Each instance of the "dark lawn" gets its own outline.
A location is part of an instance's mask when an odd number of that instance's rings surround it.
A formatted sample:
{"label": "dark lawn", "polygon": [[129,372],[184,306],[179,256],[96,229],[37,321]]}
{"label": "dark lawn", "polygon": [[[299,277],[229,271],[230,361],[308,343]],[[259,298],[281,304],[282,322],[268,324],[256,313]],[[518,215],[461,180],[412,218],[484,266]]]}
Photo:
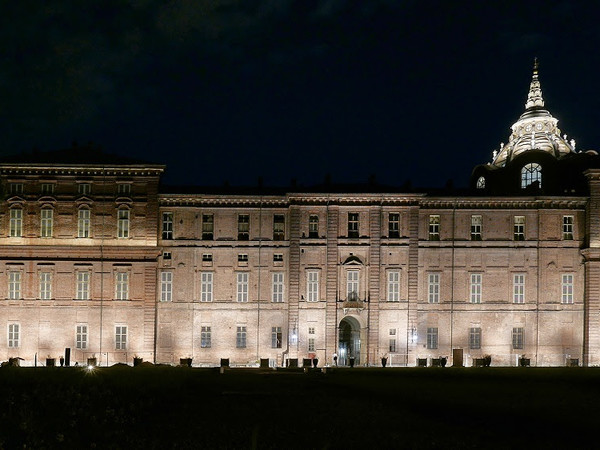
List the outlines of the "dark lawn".
{"label": "dark lawn", "polygon": [[217,369],[196,369],[169,367],[114,367],[89,373],[83,368],[1,368],[0,373],[0,448],[90,448],[354,448],[463,448],[467,447],[522,448],[594,447],[600,420],[600,369],[473,368],[415,369],[336,369],[326,373],[232,369],[221,375]]}

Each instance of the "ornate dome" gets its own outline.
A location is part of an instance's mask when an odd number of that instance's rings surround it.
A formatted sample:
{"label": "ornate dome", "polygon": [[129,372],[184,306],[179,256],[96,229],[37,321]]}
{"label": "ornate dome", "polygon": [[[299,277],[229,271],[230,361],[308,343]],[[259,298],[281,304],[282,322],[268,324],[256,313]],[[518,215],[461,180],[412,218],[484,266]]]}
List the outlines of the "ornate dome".
{"label": "ornate dome", "polygon": [[574,139],[568,140],[566,134],[561,136],[561,130],[557,127],[558,121],[544,107],[544,102],[538,75],[538,63],[536,58],[534,63],[533,74],[527,100],[525,105],[526,109],[517,122],[513,124],[511,128],[512,132],[506,145],[502,144],[499,151],[494,151],[494,158],[491,164],[497,167],[503,167],[517,156],[529,150],[540,150],[548,153],[559,159],[564,156],[575,152],[575,143]]}

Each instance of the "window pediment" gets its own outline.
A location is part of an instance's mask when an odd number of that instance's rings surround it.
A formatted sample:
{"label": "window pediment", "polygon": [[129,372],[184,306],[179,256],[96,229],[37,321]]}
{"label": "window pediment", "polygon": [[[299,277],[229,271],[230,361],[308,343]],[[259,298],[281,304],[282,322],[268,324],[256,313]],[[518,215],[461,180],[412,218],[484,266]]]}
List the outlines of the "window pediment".
{"label": "window pediment", "polygon": [[354,255],[351,255],[341,264],[346,265],[364,265],[363,261],[358,257]]}

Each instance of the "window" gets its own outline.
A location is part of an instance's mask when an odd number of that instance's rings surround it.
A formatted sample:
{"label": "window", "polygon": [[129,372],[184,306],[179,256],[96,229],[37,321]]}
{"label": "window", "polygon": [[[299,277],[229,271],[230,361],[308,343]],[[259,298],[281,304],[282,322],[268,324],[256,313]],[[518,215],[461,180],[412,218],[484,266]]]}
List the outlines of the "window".
{"label": "window", "polygon": [[76,348],[82,350],[83,350],[87,349],[88,339],[88,326],[84,324],[80,325],[76,325]]}
{"label": "window", "polygon": [[23,184],[21,183],[10,183],[9,188],[9,192],[14,195],[18,195],[23,194]]}
{"label": "window", "polygon": [[349,270],[347,273],[347,301],[358,301],[359,297],[358,293],[359,291],[359,270]]}
{"label": "window", "polygon": [[440,239],[440,216],[438,215],[430,215],[429,218],[429,240],[434,241],[439,241]]}
{"label": "window", "polygon": [[39,272],[39,298],[42,300],[48,300],[52,298],[52,272]]}
{"label": "window", "polygon": [[44,195],[50,195],[54,193],[54,184],[50,183],[42,183],[41,186],[41,193]]}
{"label": "window", "polygon": [[319,271],[307,271],[307,302],[319,302]]}
{"label": "window", "polygon": [[476,183],[476,188],[479,189],[485,189],[486,185],[486,181],[484,177],[482,176],[480,177],[479,177]]}
{"label": "window", "polygon": [[21,271],[9,271],[8,276],[9,283],[8,284],[8,298],[12,300],[16,300],[21,298]]}
{"label": "window", "polygon": [[271,340],[271,347],[274,348],[282,348],[282,334],[281,327],[272,327]]}
{"label": "window", "polygon": [[115,331],[115,349],[118,350],[126,350],[127,348],[127,326],[116,326]]}
{"label": "window", "polygon": [[126,209],[119,209],[118,212],[118,223],[117,238],[129,238],[129,231],[130,211]]}
{"label": "window", "polygon": [[43,238],[47,238],[52,237],[53,231],[53,210],[49,208],[42,208],[40,214],[41,219],[40,226],[40,236]]}
{"label": "window", "polygon": [[248,263],[248,254],[238,254],[238,262]]}
{"label": "window", "polygon": [[90,271],[78,271],[76,274],[77,279],[76,286],[76,299],[81,300],[89,300],[90,282]]}
{"label": "window", "polygon": [[310,215],[309,218],[309,238],[318,238],[319,236],[319,217],[316,215]]}
{"label": "window", "polygon": [[279,303],[283,302],[284,280],[284,274],[281,272],[277,272],[272,274],[272,302]]}
{"label": "window", "polygon": [[129,274],[126,272],[115,272],[115,298],[118,300],[128,300],[129,296]]}
{"label": "window", "polygon": [[166,260],[171,260],[172,258],[171,252],[163,252],[163,259]]}
{"label": "window", "polygon": [[573,232],[574,216],[563,216],[563,239],[566,240],[573,240],[574,236]]}
{"label": "window", "polygon": [[348,237],[351,238],[358,238],[359,236],[359,213],[348,213]]}
{"label": "window", "polygon": [[562,291],[561,302],[564,304],[573,304],[573,274],[562,274]]}
{"label": "window", "polygon": [[278,241],[284,240],[285,236],[285,216],[281,214],[275,214],[273,217],[273,240]]}
{"label": "window", "polygon": [[388,271],[388,278],[387,301],[390,302],[397,302],[401,299],[399,298],[400,278],[400,271]]}
{"label": "window", "polygon": [[248,282],[249,276],[248,272],[237,272],[237,302],[248,302]]}
{"label": "window", "polygon": [[161,272],[161,301],[164,302],[172,301],[172,294],[173,282],[172,284],[173,277],[173,273],[170,271]]}
{"label": "window", "polygon": [[211,340],[212,336],[211,335],[211,326],[202,326],[201,329],[201,348],[210,348],[212,343]]}
{"label": "window", "polygon": [[523,241],[525,238],[525,217],[523,216],[514,216],[514,240],[517,241]]}
{"label": "window", "polygon": [[529,163],[524,166],[521,171],[521,188],[523,189],[527,187],[536,183],[538,188],[542,188],[542,177],[541,166],[536,163]]}
{"label": "window", "polygon": [[86,208],[82,208],[78,210],[78,238],[90,238],[90,210]]}
{"label": "window", "polygon": [[428,276],[428,303],[439,303],[440,299],[440,275],[437,273],[429,273]]}
{"label": "window", "polygon": [[202,214],[202,240],[213,240],[214,236],[214,218],[213,214]]}
{"label": "window", "polygon": [[390,213],[388,217],[388,234],[389,238],[398,238],[400,237],[399,228],[400,214],[398,213]]}
{"label": "window", "polygon": [[521,304],[524,303],[525,274],[513,274],[513,303],[517,303]]}
{"label": "window", "polygon": [[11,348],[18,348],[20,345],[20,325],[16,323],[12,323],[8,324],[8,347]]}
{"label": "window", "polygon": [[211,254],[206,254],[206,253],[202,255],[202,261],[205,262],[212,262],[213,260],[213,255]]}
{"label": "window", "polygon": [[470,303],[481,303],[482,289],[482,274],[470,274]]}
{"label": "window", "polygon": [[118,185],[118,190],[117,190],[119,195],[129,195],[131,192],[131,185],[129,184],[121,183],[119,184]]}
{"label": "window", "polygon": [[91,184],[87,183],[82,183],[78,184],[78,193],[81,195],[87,195],[91,193]]}
{"label": "window", "polygon": [[520,327],[515,327],[512,331],[512,348],[515,349],[523,349],[524,347],[524,328]]}
{"label": "window", "polygon": [[315,336],[314,338],[315,332],[315,328],[313,327],[309,327],[308,330],[309,337],[308,340],[308,351],[310,352],[314,352],[315,350]]}
{"label": "window", "polygon": [[389,337],[390,335],[388,349],[390,353],[392,353],[396,352],[396,330],[397,329],[393,328],[389,330]]}
{"label": "window", "polygon": [[481,347],[481,328],[477,327],[471,327],[469,333],[469,349],[480,349]]}
{"label": "window", "polygon": [[283,254],[279,253],[275,253],[273,256],[273,262],[283,262]]}
{"label": "window", "polygon": [[162,240],[173,240],[173,212],[162,212]]}
{"label": "window", "polygon": [[246,348],[247,331],[247,327],[245,326],[239,326],[237,327],[236,338],[236,348]]}
{"label": "window", "polygon": [[437,349],[438,347],[438,328],[427,328],[427,349]]}
{"label": "window", "polygon": [[238,214],[238,240],[249,240],[249,230],[250,222],[249,215],[244,214],[240,214],[239,216]]}
{"label": "window", "polygon": [[201,302],[212,302],[213,298],[213,272],[201,272]]}
{"label": "window", "polygon": [[10,237],[22,237],[22,226],[23,210],[19,208],[10,209]]}
{"label": "window", "polygon": [[471,240],[476,241],[481,241],[482,237],[482,216],[480,215],[472,215],[471,218]]}

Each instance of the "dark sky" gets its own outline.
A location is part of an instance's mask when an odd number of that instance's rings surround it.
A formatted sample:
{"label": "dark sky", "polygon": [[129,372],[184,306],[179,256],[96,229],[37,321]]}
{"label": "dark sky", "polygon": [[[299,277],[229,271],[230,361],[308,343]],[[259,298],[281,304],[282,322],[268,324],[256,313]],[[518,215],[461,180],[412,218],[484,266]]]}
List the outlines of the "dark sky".
{"label": "dark sky", "polygon": [[69,147],[74,140],[83,145],[90,141],[111,153],[167,164],[166,183],[206,185],[254,185],[261,175],[266,185],[288,185],[293,177],[302,185],[320,183],[328,172],[335,183],[364,182],[374,173],[379,183],[399,186],[410,179],[415,186],[443,186],[451,177],[459,187],[466,184],[473,166],[490,160],[492,150],[508,139],[510,125],[523,113],[534,56],[540,59],[540,78],[547,109],[560,120],[559,126],[584,149],[600,148],[600,117],[598,8],[571,1],[466,1],[318,0],[56,1],[21,1],[0,3],[0,155],[8,155],[37,148],[42,151]]}

